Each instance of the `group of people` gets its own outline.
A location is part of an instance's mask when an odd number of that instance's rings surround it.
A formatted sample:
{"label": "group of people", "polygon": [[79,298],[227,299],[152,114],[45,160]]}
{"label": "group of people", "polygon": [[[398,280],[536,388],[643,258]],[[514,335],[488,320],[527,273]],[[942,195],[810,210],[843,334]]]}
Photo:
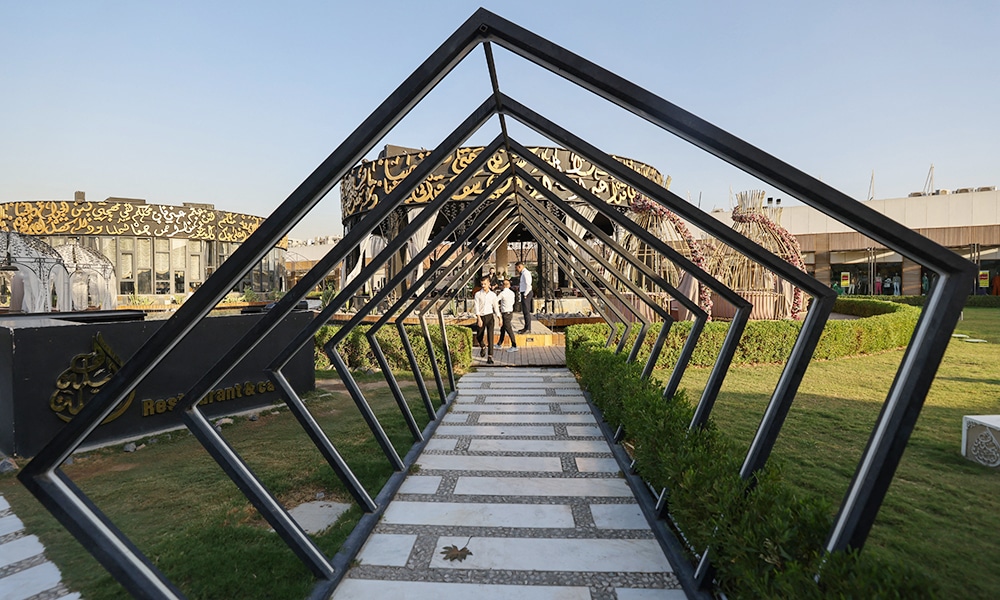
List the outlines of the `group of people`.
{"label": "group of people", "polygon": [[[849,285],[844,285],[838,280],[833,282],[832,287],[838,294],[883,295],[902,295],[901,276],[897,273],[883,277],[875,277],[872,283],[873,288],[869,290],[869,280],[867,275],[850,275]],[[922,294],[927,292],[927,278],[924,274],[922,284]]]}
{"label": "group of people", "polygon": [[[482,275],[479,289],[474,295],[474,307],[478,329],[476,339],[482,357],[486,356],[488,365],[494,363],[494,335],[497,319],[502,323],[497,347],[502,348],[506,337],[509,336],[510,344],[509,352],[519,352],[512,326],[513,311],[516,298],[515,293],[511,288],[511,280],[505,277],[501,280],[497,275],[495,268],[491,267],[488,275]],[[523,262],[517,262],[515,268],[518,275],[518,293],[521,297],[524,326],[518,334],[531,333],[531,311],[533,300],[531,272],[525,268]],[[499,293],[492,290],[500,287]]]}

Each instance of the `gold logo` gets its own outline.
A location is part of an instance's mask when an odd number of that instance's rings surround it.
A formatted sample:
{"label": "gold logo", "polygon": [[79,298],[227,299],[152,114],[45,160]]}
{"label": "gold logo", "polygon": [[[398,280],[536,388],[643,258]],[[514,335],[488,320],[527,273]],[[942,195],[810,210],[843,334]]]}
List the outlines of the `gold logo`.
{"label": "gold logo", "polygon": [[[68,422],[94,397],[122,366],[122,362],[99,333],[93,338],[93,352],[75,355],[68,369],[61,373],[56,382],[56,390],[50,398],[50,407],[62,421]],[[135,395],[134,390],[124,399],[108,417],[103,420],[102,424],[110,422],[121,416],[131,404]]]}

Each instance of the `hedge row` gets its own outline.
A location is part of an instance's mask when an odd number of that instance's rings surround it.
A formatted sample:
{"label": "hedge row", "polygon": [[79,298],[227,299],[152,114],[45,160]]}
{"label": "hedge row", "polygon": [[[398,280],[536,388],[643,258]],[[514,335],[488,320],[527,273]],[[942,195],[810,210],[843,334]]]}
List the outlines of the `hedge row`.
{"label": "hedge row", "polygon": [[782,481],[780,464],[773,459],[752,486],[738,477],[742,458],[734,443],[712,426],[689,432],[688,427],[694,409],[682,392],[671,401],[663,401],[660,383],[641,379],[641,364],[625,362],[625,357],[603,348],[580,349],[567,357],[568,366],[580,376],[581,382],[610,424],[623,426],[639,474],[656,489],[667,488],[669,513],[688,543],[699,552],[711,546],[718,590],[731,598],[922,598],[935,596],[929,580],[913,567],[854,552],[823,555],[822,548],[833,521],[830,502],[811,495],[801,495]]}
{"label": "hedge row", "polygon": [[[926,299],[925,295],[917,295],[913,296],[848,296],[848,298],[853,298],[875,300],[880,300],[916,306],[923,306]],[[966,300],[965,307],[992,308],[1000,308],[1000,296],[986,295],[969,295]]]}
{"label": "hedge row", "polygon": [[[366,336],[369,326],[359,326],[352,329],[338,347],[341,355],[352,371],[378,370],[379,366]],[[403,347],[401,339],[396,326],[384,326],[376,334],[376,338],[393,372],[410,372],[411,368]],[[453,366],[456,372],[466,372],[472,364],[472,331],[468,327],[456,326],[446,326]],[[405,328],[422,374],[429,376],[433,374],[420,326],[414,325]],[[315,365],[317,369],[332,369],[331,363],[323,350],[324,345],[341,327],[327,324],[321,328],[314,337],[314,347]],[[446,369],[446,365],[440,327],[428,327],[439,369]]]}
{"label": "hedge row", "polygon": [[[861,354],[868,354],[904,346],[908,343],[920,313],[919,309],[901,304],[866,298],[837,298],[834,311],[866,318],[850,320],[832,320],[827,323],[814,354],[815,358],[828,359]],[[801,322],[790,320],[775,321],[752,321],[747,324],[734,356],[733,363],[738,365],[782,362],[786,360],[801,329]],[[705,326],[689,363],[694,366],[712,366],[720,352],[729,324],[724,322],[708,322]],[[607,324],[573,325],[566,330],[566,346],[567,356],[578,348],[601,346],[606,342],[608,334]],[[675,365],[692,324],[689,320],[672,324],[656,366],[662,369]],[[652,324],[640,350],[637,361],[644,363],[660,330],[660,324]],[[628,349],[634,341],[638,328],[632,329]],[[625,328],[618,325],[619,333]]]}

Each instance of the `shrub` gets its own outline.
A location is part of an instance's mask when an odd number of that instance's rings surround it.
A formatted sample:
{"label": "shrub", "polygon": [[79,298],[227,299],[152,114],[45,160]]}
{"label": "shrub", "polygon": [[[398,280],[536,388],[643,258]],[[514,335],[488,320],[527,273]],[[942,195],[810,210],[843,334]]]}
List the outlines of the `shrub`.
{"label": "shrub", "polygon": [[[368,326],[360,326],[352,329],[338,347],[341,356],[351,370],[380,369],[367,338]],[[376,338],[393,372],[410,372],[411,368],[398,331],[395,326],[383,326],[376,332]],[[446,326],[453,367],[458,373],[468,370],[472,363],[472,332],[468,327]],[[424,375],[432,375],[430,360],[420,326],[405,326],[419,366]],[[323,347],[340,327],[333,325],[325,325],[318,330],[314,337],[314,356],[316,369],[330,369],[331,365]],[[430,336],[440,370],[447,368],[443,352],[443,343],[439,328],[429,326]]]}
{"label": "shrub", "polygon": [[574,370],[609,424],[623,426],[637,472],[655,489],[667,488],[669,515],[696,552],[711,547],[717,590],[732,598],[848,598],[852,597],[917,598],[934,597],[928,578],[915,568],[858,552],[825,554],[822,545],[833,522],[831,504],[818,497],[800,495],[781,480],[781,465],[774,459],[748,482],[739,477],[742,455],[733,442],[711,424],[699,430],[687,429],[694,410],[683,392],[666,402],[658,382],[640,379],[641,367],[593,342],[598,337],[575,331]]}
{"label": "shrub", "polygon": [[[837,299],[834,311],[863,318],[851,320],[832,320],[827,323],[814,354],[815,358],[826,359],[877,352],[904,346],[908,343],[920,313],[918,308],[871,298],[842,297]],[[744,330],[733,358],[733,365],[783,362],[788,357],[801,328],[801,322],[790,320],[775,321],[750,321]],[[727,322],[708,322],[705,326],[690,360],[690,366],[712,366],[717,358],[729,327]],[[570,326],[566,332],[566,348],[567,364],[572,370],[577,350],[602,347],[607,338],[609,328],[604,324]],[[666,369],[676,363],[691,328],[691,321],[673,323],[656,364],[657,368]],[[654,323],[650,327],[638,355],[638,362],[645,363],[662,324]],[[618,325],[618,336],[625,329]],[[630,345],[635,339],[635,334],[631,334]]]}
{"label": "shrub", "polygon": [[[916,296],[850,296],[846,298],[855,299],[863,299],[878,300],[922,307],[926,299],[925,295],[918,295]],[[969,295],[966,300],[965,307],[996,308],[1000,308],[1000,296],[986,295],[977,295]]]}

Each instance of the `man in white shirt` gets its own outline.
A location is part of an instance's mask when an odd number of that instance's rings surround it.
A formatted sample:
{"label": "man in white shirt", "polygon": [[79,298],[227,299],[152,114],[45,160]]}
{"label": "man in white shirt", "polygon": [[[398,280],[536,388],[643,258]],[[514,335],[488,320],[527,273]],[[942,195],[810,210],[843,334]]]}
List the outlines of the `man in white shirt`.
{"label": "man in white shirt", "polygon": [[482,340],[485,333],[488,337],[488,364],[493,364],[493,347],[495,319],[501,316],[497,295],[490,290],[490,279],[487,275],[481,279],[481,288],[474,296],[474,305],[478,328],[477,337],[477,342],[480,348],[480,357],[487,356],[487,348]]}
{"label": "man in white shirt", "polygon": [[532,279],[531,272],[525,268],[524,263],[519,261],[515,266],[516,272],[520,275],[519,288],[522,304],[522,312],[524,320],[524,328],[517,333],[524,334],[531,332],[531,318],[533,306]]}
{"label": "man in white shirt", "polygon": [[499,305],[502,321],[501,332],[499,336],[498,347],[502,347],[504,342],[505,335],[509,335],[511,346],[507,352],[518,352],[515,336],[512,327],[512,316],[515,299],[515,295],[511,287],[510,280],[505,277],[502,283],[503,287],[502,291],[498,294]]}

